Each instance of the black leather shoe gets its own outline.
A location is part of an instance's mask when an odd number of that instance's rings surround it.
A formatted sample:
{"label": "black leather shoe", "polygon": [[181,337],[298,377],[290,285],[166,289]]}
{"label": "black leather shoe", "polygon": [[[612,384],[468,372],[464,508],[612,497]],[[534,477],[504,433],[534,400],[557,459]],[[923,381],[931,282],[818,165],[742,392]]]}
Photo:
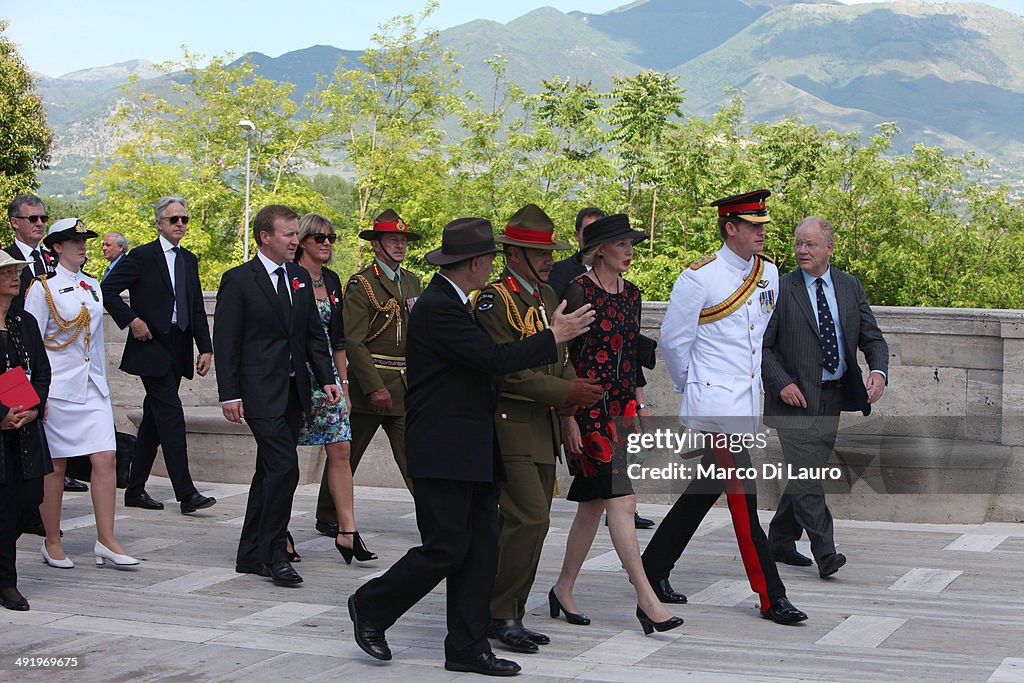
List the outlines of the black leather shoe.
{"label": "black leather shoe", "polygon": [[315,530],[320,534],[331,537],[335,537],[339,535],[339,527],[338,523],[330,523],[317,520],[315,524]]}
{"label": "black leather shoe", "polygon": [[517,652],[531,654],[539,652],[538,644],[533,642],[514,619],[493,619],[491,625],[489,637],[497,640],[509,649]]}
{"label": "black leather shoe", "polygon": [[825,578],[834,574],[847,563],[847,558],[842,553],[835,553],[824,556],[818,561],[818,570],[821,578]]}
{"label": "black leather shoe", "polygon": [[31,534],[43,537],[46,537],[45,527],[37,510],[29,512],[23,520],[23,524],[19,530],[22,533]]}
{"label": "black leather shoe", "polygon": [[275,585],[284,586],[295,586],[303,582],[302,578],[287,561],[280,561],[265,565],[265,569]]}
{"label": "black leather shoe", "polygon": [[151,510],[164,510],[164,504],[152,498],[147,492],[143,491],[142,493],[136,496],[131,496],[126,493],[124,499],[125,507],[133,507]]}
{"label": "black leather shoe", "polygon": [[811,566],[813,563],[812,559],[803,555],[794,549],[789,551],[775,553],[774,558],[776,562],[780,562],[792,566]]}
{"label": "black leather shoe", "polygon": [[[0,590],[0,604],[7,609],[15,611],[29,611],[30,607],[26,598],[18,592],[16,588]],[[4,596],[4,591],[12,591],[17,595],[17,598]]]}
{"label": "black leather shoe", "polygon": [[493,676],[513,676],[521,672],[521,667],[513,661],[496,658],[492,652],[485,652],[466,660],[455,660],[445,659],[445,669],[449,671],[474,673]]}
{"label": "black leather shoe", "polygon": [[260,576],[269,577],[270,575],[265,565],[256,564],[236,563],[235,569],[236,573],[249,574],[254,574]]}
{"label": "black leather shoe", "polygon": [[635,511],[635,529],[649,529],[654,527],[656,523],[652,520],[642,517]]}
{"label": "black leather shoe", "polygon": [[664,578],[653,582],[651,584],[655,594],[660,602],[670,604],[687,604],[687,598],[685,595],[674,590],[671,585],[668,578]]}
{"label": "black leather shoe", "polygon": [[544,634],[527,628],[523,625],[521,620],[516,620],[518,625],[531,641],[539,645],[545,645],[550,644],[550,638]]}
{"label": "black leather shoe", "polygon": [[807,619],[807,615],[795,607],[786,597],[777,599],[767,610],[761,610],[761,616],[766,619],[770,619],[779,624],[790,625]]}
{"label": "black leather shoe", "polygon": [[353,632],[356,643],[366,653],[379,660],[388,661],[392,659],[392,654],[385,638],[384,631],[373,627],[360,618],[357,606],[356,595],[352,594],[348,600],[348,609],[353,625]]}
{"label": "black leather shoe", "polygon": [[200,493],[196,492],[180,502],[181,514],[187,514],[192,513],[198,510],[208,508],[212,506],[216,503],[216,498],[204,496]]}
{"label": "black leather shoe", "polygon": [[87,485],[70,476],[64,476],[64,492],[86,492],[89,490]]}

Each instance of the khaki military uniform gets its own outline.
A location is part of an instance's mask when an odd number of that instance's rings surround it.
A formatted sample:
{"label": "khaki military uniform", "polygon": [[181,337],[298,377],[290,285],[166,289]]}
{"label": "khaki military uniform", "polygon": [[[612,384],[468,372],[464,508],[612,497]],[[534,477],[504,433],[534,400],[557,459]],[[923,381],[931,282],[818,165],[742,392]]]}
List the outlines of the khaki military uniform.
{"label": "khaki military uniform", "polygon": [[[352,435],[350,463],[354,473],[366,449],[379,427],[383,426],[389,440],[394,458],[410,492],[413,488],[406,469],[405,446],[405,396],[407,385],[405,366],[406,335],[410,310],[423,289],[417,277],[405,269],[400,270],[400,286],[389,279],[375,262],[351,277],[346,286],[343,304],[343,315],[351,399],[350,416]],[[316,515],[317,521],[330,523],[338,520],[325,477],[321,483]],[[390,392],[393,406],[389,413],[374,412],[368,394],[384,387]]]}
{"label": "khaki military uniform", "polygon": [[[506,479],[501,485],[500,512],[502,526],[499,562],[491,602],[492,619],[523,619],[527,599],[534,580],[549,522],[549,515],[555,480],[555,462],[560,456],[561,440],[560,423],[555,410],[565,404],[574,372],[564,344],[559,344],[558,363],[505,375],[495,421]],[[501,278],[483,289],[474,301],[478,323],[499,343],[516,342],[548,327],[545,318],[553,313],[558,303],[553,290],[546,285],[542,286],[543,307],[532,292],[526,291],[507,268]]]}

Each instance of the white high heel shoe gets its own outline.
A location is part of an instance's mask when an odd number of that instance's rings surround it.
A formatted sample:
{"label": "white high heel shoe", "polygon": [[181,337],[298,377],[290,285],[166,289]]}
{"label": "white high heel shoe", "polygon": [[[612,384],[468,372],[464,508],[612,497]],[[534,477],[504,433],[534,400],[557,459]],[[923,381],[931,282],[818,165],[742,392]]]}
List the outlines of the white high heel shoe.
{"label": "white high heel shoe", "polygon": [[59,568],[74,568],[74,563],[68,556],[61,560],[54,560],[48,553],[44,542],[41,547],[41,556],[45,563],[52,567]]}
{"label": "white high heel shoe", "polygon": [[139,561],[131,556],[119,554],[112,551],[97,540],[94,547],[94,552],[97,566],[104,566],[104,560],[110,560],[116,567],[121,567],[138,565]]}

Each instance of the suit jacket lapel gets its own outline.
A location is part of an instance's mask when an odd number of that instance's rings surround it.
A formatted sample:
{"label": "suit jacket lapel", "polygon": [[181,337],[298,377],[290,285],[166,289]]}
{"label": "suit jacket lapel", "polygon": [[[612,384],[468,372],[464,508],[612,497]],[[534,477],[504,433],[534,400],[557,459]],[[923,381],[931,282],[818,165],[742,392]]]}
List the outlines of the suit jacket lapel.
{"label": "suit jacket lapel", "polygon": [[153,267],[160,273],[160,277],[173,298],[174,292],[174,288],[171,279],[166,257],[161,245],[159,238],[151,243],[153,255]]}
{"label": "suit jacket lapel", "polygon": [[290,332],[278,299],[277,293],[271,284],[271,279],[259,258],[255,257],[250,262],[254,279],[257,287],[264,295],[267,299],[269,305],[274,311],[279,322],[286,332]]}
{"label": "suit jacket lapel", "polygon": [[789,293],[795,300],[797,306],[801,311],[810,325],[816,336],[820,336],[816,311],[812,308],[809,296],[804,281],[802,270],[798,269],[793,272],[793,277],[790,278]]}
{"label": "suit jacket lapel", "polygon": [[857,339],[859,335],[859,325],[856,318],[857,308],[853,297],[844,274],[832,268],[832,280],[835,291],[837,305],[839,312],[840,322],[847,351],[855,351],[857,347]]}

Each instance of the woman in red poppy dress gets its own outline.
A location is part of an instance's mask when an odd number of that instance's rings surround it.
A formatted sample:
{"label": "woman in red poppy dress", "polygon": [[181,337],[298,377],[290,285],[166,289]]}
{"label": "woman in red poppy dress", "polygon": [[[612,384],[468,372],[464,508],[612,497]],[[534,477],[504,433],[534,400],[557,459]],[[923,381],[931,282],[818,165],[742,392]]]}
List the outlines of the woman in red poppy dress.
{"label": "woman in red poppy dress", "polygon": [[578,377],[600,380],[606,390],[603,398],[562,421],[573,482],[566,498],[579,504],[568,538],[560,575],[548,596],[552,618],[564,611],[568,623],[586,625],[590,620],[578,610],[573,595],[574,585],[594,539],[602,514],[606,511],[612,543],[637,593],[637,616],[646,633],[669,630],[684,623],[670,614],[657,598],[644,573],[634,523],[636,498],[626,471],[625,446],[627,434],[638,429],[637,414],[647,414],[643,402],[643,378],[637,358],[640,329],[641,298],[636,286],[620,277],[628,268],[633,256],[633,244],[646,238],[644,233],[632,230],[624,213],[599,219],[585,227],[583,262],[593,268],[576,279],[566,291],[567,310],[573,310],[586,303],[592,304],[597,316],[590,332],[571,342],[570,355]]}

